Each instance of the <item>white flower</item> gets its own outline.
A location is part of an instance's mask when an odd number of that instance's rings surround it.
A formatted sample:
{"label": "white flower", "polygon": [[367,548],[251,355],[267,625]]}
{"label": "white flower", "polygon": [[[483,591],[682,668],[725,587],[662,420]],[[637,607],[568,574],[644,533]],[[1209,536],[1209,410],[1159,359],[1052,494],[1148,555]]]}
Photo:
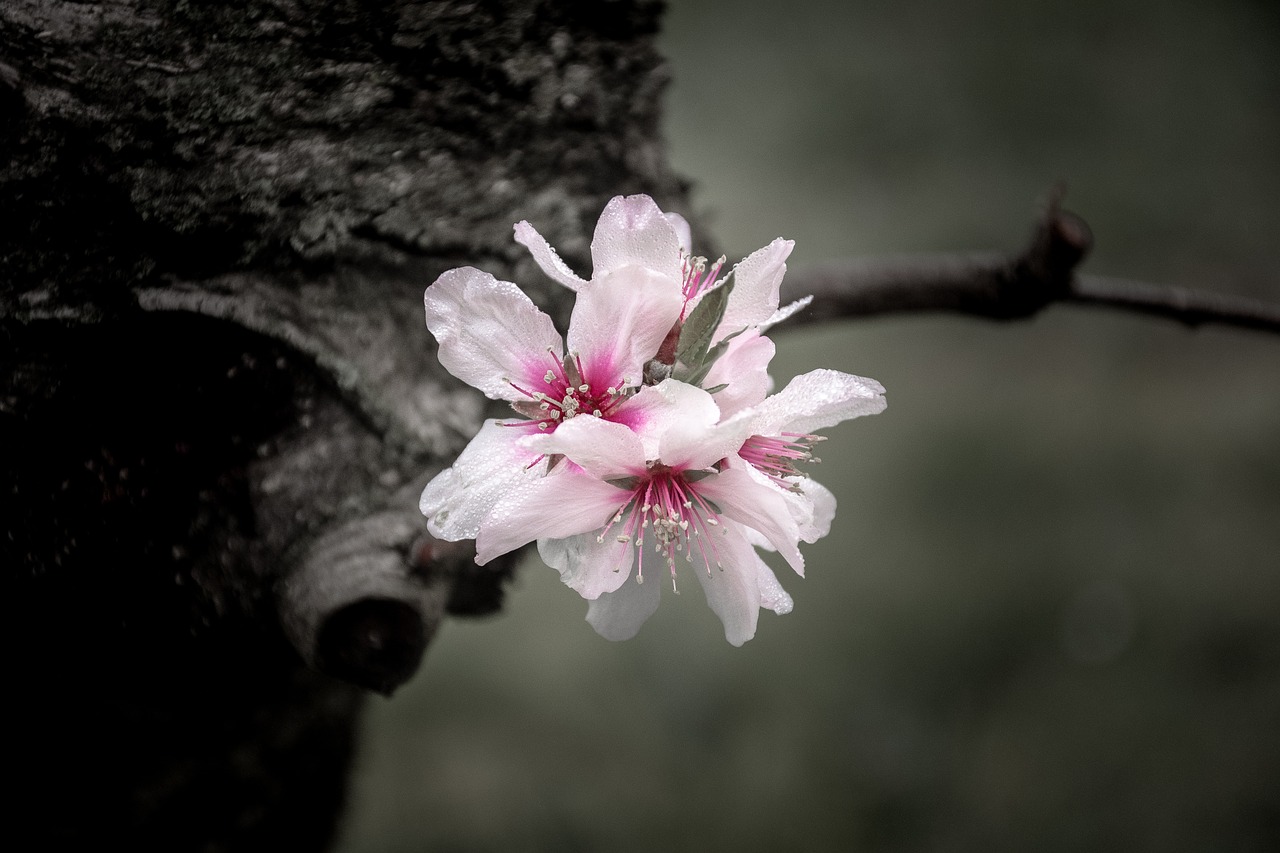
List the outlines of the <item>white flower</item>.
{"label": "white flower", "polygon": [[780,490],[740,469],[721,465],[741,447],[754,423],[749,415],[723,421],[709,393],[674,379],[644,389],[621,405],[634,427],[601,419],[574,419],[551,434],[528,435],[521,443],[543,455],[561,455],[574,465],[528,484],[501,500],[477,537],[477,561],[482,563],[536,539],[543,560],[561,573],[562,580],[591,602],[587,620],[607,639],[631,638],[658,606],[660,583],[651,582],[655,570],[668,574],[674,587],[682,570],[697,577],[731,644],[740,645],[754,635],[760,606],[786,614],[792,602],[750,543],[748,529],[778,551],[798,574],[803,574],[803,558],[798,549],[801,533]]}
{"label": "white flower", "polygon": [[[709,266],[706,258],[692,256],[690,226],[677,214],[663,212],[649,196],[617,196],[608,203],[597,224],[591,245],[593,270],[590,282],[579,277],[565,264],[546,240],[526,220],[515,225],[515,238],[529,249],[534,259],[549,277],[580,294],[589,293],[597,282],[607,281],[620,270],[643,268],[653,275],[645,280],[657,292],[678,294],[682,304],[678,319],[680,326],[667,341],[674,351],[654,355],[674,368],[674,376],[717,391],[712,394],[724,410],[738,410],[742,399],[763,396],[771,383],[764,369],[772,355],[772,345],[759,334],[809,303],[806,298],[779,310],[779,291],[794,242],[779,238],[748,256],[721,277],[726,260],[723,256]],[[719,364],[714,375],[698,369]],[[704,301],[710,302],[700,314],[697,309]]]}
{"label": "white flower", "polygon": [[452,467],[439,474],[425,489],[420,504],[433,535],[449,540],[475,537],[497,498],[543,472],[535,466],[541,457],[517,445],[518,438],[530,432],[553,432],[560,424],[577,417],[616,418],[619,405],[641,384],[645,364],[654,356],[683,306],[678,297],[651,285],[652,271],[635,266],[619,270],[578,296],[570,319],[567,347],[551,321],[517,286],[470,267],[451,270],[440,276],[425,292],[426,323],[439,343],[438,359],[451,373],[494,399],[508,400],[524,420],[489,421]]}
{"label": "white flower", "polygon": [[760,607],[787,614],[793,604],[755,548],[776,550],[798,574],[804,575],[799,542],[814,542],[830,530],[836,498],[797,467],[810,460],[819,429],[884,408],[883,388],[875,381],[824,369],[805,374],[774,395],[767,369],[775,348],[764,332],[808,303],[807,299],[779,309],[779,289],[793,243],[780,239],[753,253],[722,277],[724,257],[712,264],[691,255],[689,226],[678,215],[663,213],[647,195],[614,198],[600,217],[591,246],[593,269],[590,281],[577,277],[527,221],[515,225],[515,235],[547,275],[577,293],[566,341],[519,287],[472,268],[453,269],[425,291],[427,325],[439,344],[439,359],[450,372],[493,398],[509,401],[522,419],[488,421],[455,462],[429,482],[419,503],[433,535],[448,540],[475,538],[478,564],[532,542],[565,583],[590,602],[587,619],[605,638],[628,639],[657,608],[661,583],[645,582],[662,570],[678,590],[680,576],[697,577],[730,642],[739,646],[754,635]]}
{"label": "white flower", "polygon": [[[828,534],[837,503],[830,491],[803,473],[801,463],[821,461],[812,455],[813,446],[824,439],[817,431],[855,417],[880,413],[886,408],[883,387],[875,380],[826,369],[820,369],[796,377],[780,392],[765,399],[748,411],[751,419],[750,435],[737,452],[737,458],[755,481],[771,483],[782,494],[803,541],[812,543]],[[767,547],[767,543],[753,538],[756,544]]]}

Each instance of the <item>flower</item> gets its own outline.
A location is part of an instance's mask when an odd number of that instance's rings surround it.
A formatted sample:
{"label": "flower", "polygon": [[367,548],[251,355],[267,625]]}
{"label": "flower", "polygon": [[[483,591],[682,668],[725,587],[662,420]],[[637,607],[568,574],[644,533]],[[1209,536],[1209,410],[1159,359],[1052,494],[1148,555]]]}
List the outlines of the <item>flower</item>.
{"label": "flower", "polygon": [[469,266],[448,271],[428,287],[424,296],[427,326],[439,343],[438,357],[448,371],[493,399],[507,400],[524,419],[488,422],[451,468],[445,470],[428,485],[419,502],[433,535],[448,540],[475,538],[498,497],[535,474],[528,469],[541,458],[516,444],[521,435],[534,431],[554,431],[558,425],[579,416],[617,418],[619,405],[640,386],[645,364],[652,358],[681,311],[681,301],[663,288],[650,286],[653,272],[636,266],[616,270],[577,297],[565,343],[551,321],[517,286]]}
{"label": "flower", "polygon": [[666,572],[677,589],[679,563],[686,563],[700,582],[712,609],[722,620],[728,642],[739,646],[754,635],[760,607],[786,614],[793,604],[772,572],[754,550],[751,537],[761,537],[801,575],[805,564],[797,546],[802,534],[780,490],[722,462],[738,453],[754,423],[750,413],[723,421],[710,393],[670,378],[643,389],[621,406],[641,416],[630,419],[636,427],[595,418],[570,421],[551,434],[530,435],[521,442],[545,456],[560,455],[573,464],[500,500],[491,520],[477,536],[477,561],[484,562],[536,539],[542,560],[559,571],[564,582],[590,601],[587,620],[607,639],[632,637],[658,606],[660,584],[649,582],[655,568]]}
{"label": "flower", "polygon": [[767,369],[775,350],[766,330],[806,305],[807,299],[779,309],[779,289],[793,243],[780,239],[753,253],[722,276],[724,257],[711,264],[691,254],[689,225],[676,214],[663,213],[648,196],[614,197],[600,217],[591,245],[592,278],[578,277],[527,221],[515,225],[515,235],[549,277],[577,293],[566,339],[517,286],[470,267],[446,271],[425,291],[427,326],[438,341],[440,361],[449,371],[494,399],[507,400],[522,418],[488,421],[454,463],[429,482],[419,502],[432,534],[445,540],[475,539],[478,564],[536,541],[540,556],[589,602],[587,621],[608,639],[631,638],[658,606],[661,584],[645,582],[657,570],[666,571],[675,589],[684,571],[697,577],[730,642],[739,646],[754,635],[760,608],[789,613],[793,603],[755,548],[777,551],[798,574],[804,575],[799,542],[813,542],[828,533],[835,510],[835,496],[802,472],[823,427],[884,409],[883,388],[875,381],[830,370],[813,370],[774,395]]}
{"label": "flower", "polygon": [[[640,386],[663,345],[691,316],[706,324],[721,316],[713,335],[704,339],[701,359],[730,332],[718,328],[773,317],[790,241],[778,240],[748,257],[734,271],[739,279],[717,317],[695,311],[708,291],[725,284],[715,280],[724,258],[707,273],[704,260],[689,256],[690,230],[682,216],[663,213],[647,195],[611,199],[599,219],[591,246],[594,271],[590,282],[575,276],[529,222],[518,222],[513,232],[549,277],[578,292],[565,342],[549,318],[514,284],[469,266],[446,271],[424,293],[426,324],[438,343],[438,358],[448,371],[492,398],[509,402],[522,419],[488,422],[456,462],[428,485],[419,503],[434,536],[450,540],[475,537],[499,496],[542,472],[529,470],[542,458],[515,443],[533,429],[550,432],[577,415],[616,419],[620,404]],[[773,354],[773,343],[753,332],[728,342],[718,363],[711,357],[703,373],[726,410],[737,410],[743,399],[764,397],[772,383],[764,369]]]}

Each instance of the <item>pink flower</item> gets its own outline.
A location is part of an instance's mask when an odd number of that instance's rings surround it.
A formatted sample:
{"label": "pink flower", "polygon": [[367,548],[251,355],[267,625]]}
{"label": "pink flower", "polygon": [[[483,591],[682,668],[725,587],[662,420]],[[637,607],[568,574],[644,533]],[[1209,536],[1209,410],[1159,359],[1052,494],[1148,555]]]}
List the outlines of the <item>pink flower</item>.
{"label": "pink flower", "polygon": [[471,267],[449,270],[425,291],[426,324],[439,343],[438,357],[448,371],[492,398],[509,401],[524,420],[489,421],[452,467],[440,473],[426,488],[419,503],[433,535],[448,540],[476,537],[497,498],[544,472],[535,465],[541,457],[516,443],[522,435],[539,431],[551,432],[573,417],[616,418],[621,403],[641,385],[645,364],[651,360],[679,315],[682,303],[677,295],[654,283],[655,273],[643,266],[622,267],[578,295],[571,317],[566,347],[552,321],[515,285]]}
{"label": "pink flower", "polygon": [[663,572],[675,587],[682,571],[697,577],[731,644],[740,645],[755,634],[759,608],[788,613],[793,603],[751,545],[750,536],[759,536],[801,575],[804,563],[798,548],[801,533],[780,490],[722,462],[735,456],[754,423],[749,415],[723,421],[709,393],[673,379],[646,388],[622,404],[635,427],[595,418],[570,420],[552,434],[529,435],[521,443],[542,455],[561,455],[572,464],[500,500],[477,538],[477,561],[482,563],[536,539],[542,560],[560,572],[563,581],[591,602],[587,619],[599,633],[610,639],[629,639],[658,607],[660,584],[654,573]]}
{"label": "pink flower", "polygon": [[726,260],[723,256],[709,266],[706,258],[692,256],[690,226],[677,214],[663,212],[649,196],[613,197],[600,217],[591,244],[593,271],[590,282],[579,277],[565,264],[546,240],[525,220],[515,226],[515,239],[528,247],[535,261],[550,278],[581,294],[590,292],[597,282],[606,282],[621,270],[640,268],[648,270],[652,295],[676,293],[681,301],[678,324],[667,341],[672,351],[653,354],[670,366],[670,375],[716,391],[712,394],[725,411],[741,409],[741,400],[763,397],[771,383],[764,369],[773,355],[773,344],[762,336],[763,331],[808,304],[807,298],[779,310],[779,291],[794,242],[779,238],[748,256],[721,277]]}
{"label": "pink flower", "polygon": [[427,325],[439,344],[439,360],[449,371],[494,399],[508,400],[522,419],[488,421],[455,462],[429,482],[419,502],[432,534],[446,540],[474,538],[479,564],[535,541],[542,559],[589,602],[587,621],[609,639],[631,638],[659,604],[661,571],[678,590],[681,577],[696,576],[731,643],[739,646],[754,635],[760,607],[787,614],[793,603],[755,548],[777,551],[798,574],[804,575],[799,542],[813,542],[828,533],[835,509],[834,495],[801,472],[823,427],[884,409],[883,389],[874,381],[824,369],[803,375],[774,395],[767,369],[775,348],[764,332],[806,304],[806,299],[779,310],[779,290],[792,242],[780,239],[753,253],[722,277],[724,257],[711,265],[691,255],[689,226],[677,215],[663,213],[647,195],[614,198],[600,217],[591,246],[593,277],[578,278],[527,221],[516,225],[515,234],[550,278],[577,292],[566,340],[517,286],[470,267],[447,271],[425,291]]}
{"label": "pink flower", "polygon": [[731,464],[744,470],[757,482],[771,484],[781,493],[799,530],[801,541],[812,543],[828,534],[836,506],[835,498],[826,488],[806,475],[801,467],[804,463],[821,461],[812,455],[813,446],[825,439],[817,431],[855,417],[880,413],[886,408],[883,387],[875,380],[826,369],[820,369],[796,377],[780,392],[765,399],[747,411],[751,421],[750,432]]}

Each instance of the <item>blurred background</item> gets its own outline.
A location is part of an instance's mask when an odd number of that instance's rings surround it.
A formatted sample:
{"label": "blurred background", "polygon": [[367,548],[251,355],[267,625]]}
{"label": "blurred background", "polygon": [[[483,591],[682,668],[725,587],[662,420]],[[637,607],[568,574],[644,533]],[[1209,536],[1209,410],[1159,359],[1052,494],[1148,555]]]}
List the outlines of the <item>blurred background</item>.
{"label": "blurred background", "polygon": [[[487,622],[447,622],[415,680],[392,699],[371,701],[341,851],[929,850],[1280,850],[1280,337],[1210,328],[1197,331],[1113,311],[1059,307],[1011,326],[957,317],[904,317],[778,332],[777,381],[822,365],[874,377],[888,387],[888,411],[832,429],[815,474],[841,502],[833,535],[807,549],[808,579],[778,574],[796,601],[792,615],[762,614],[756,639],[732,649],[695,585],[665,601],[634,641],[602,641],[583,620],[587,605],[534,558],[523,568],[503,614]],[[733,261],[780,235],[796,239],[791,269],[845,256],[1021,247],[1051,186],[1065,180],[1068,206],[1093,224],[1098,245],[1086,271],[1280,299],[1280,9],[1269,0],[1188,0],[786,3],[674,0],[661,43],[671,63],[667,132],[675,165],[693,181],[695,210]]]}

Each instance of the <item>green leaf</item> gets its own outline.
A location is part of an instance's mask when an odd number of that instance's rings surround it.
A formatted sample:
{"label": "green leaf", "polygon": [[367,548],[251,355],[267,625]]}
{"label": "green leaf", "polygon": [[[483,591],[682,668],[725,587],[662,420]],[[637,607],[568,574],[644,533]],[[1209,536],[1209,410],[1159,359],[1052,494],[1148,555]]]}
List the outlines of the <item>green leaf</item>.
{"label": "green leaf", "polygon": [[722,285],[707,292],[686,319],[681,330],[679,343],[676,352],[677,359],[690,367],[700,366],[704,360],[714,334],[724,316],[729,296],[735,284],[732,271]]}

